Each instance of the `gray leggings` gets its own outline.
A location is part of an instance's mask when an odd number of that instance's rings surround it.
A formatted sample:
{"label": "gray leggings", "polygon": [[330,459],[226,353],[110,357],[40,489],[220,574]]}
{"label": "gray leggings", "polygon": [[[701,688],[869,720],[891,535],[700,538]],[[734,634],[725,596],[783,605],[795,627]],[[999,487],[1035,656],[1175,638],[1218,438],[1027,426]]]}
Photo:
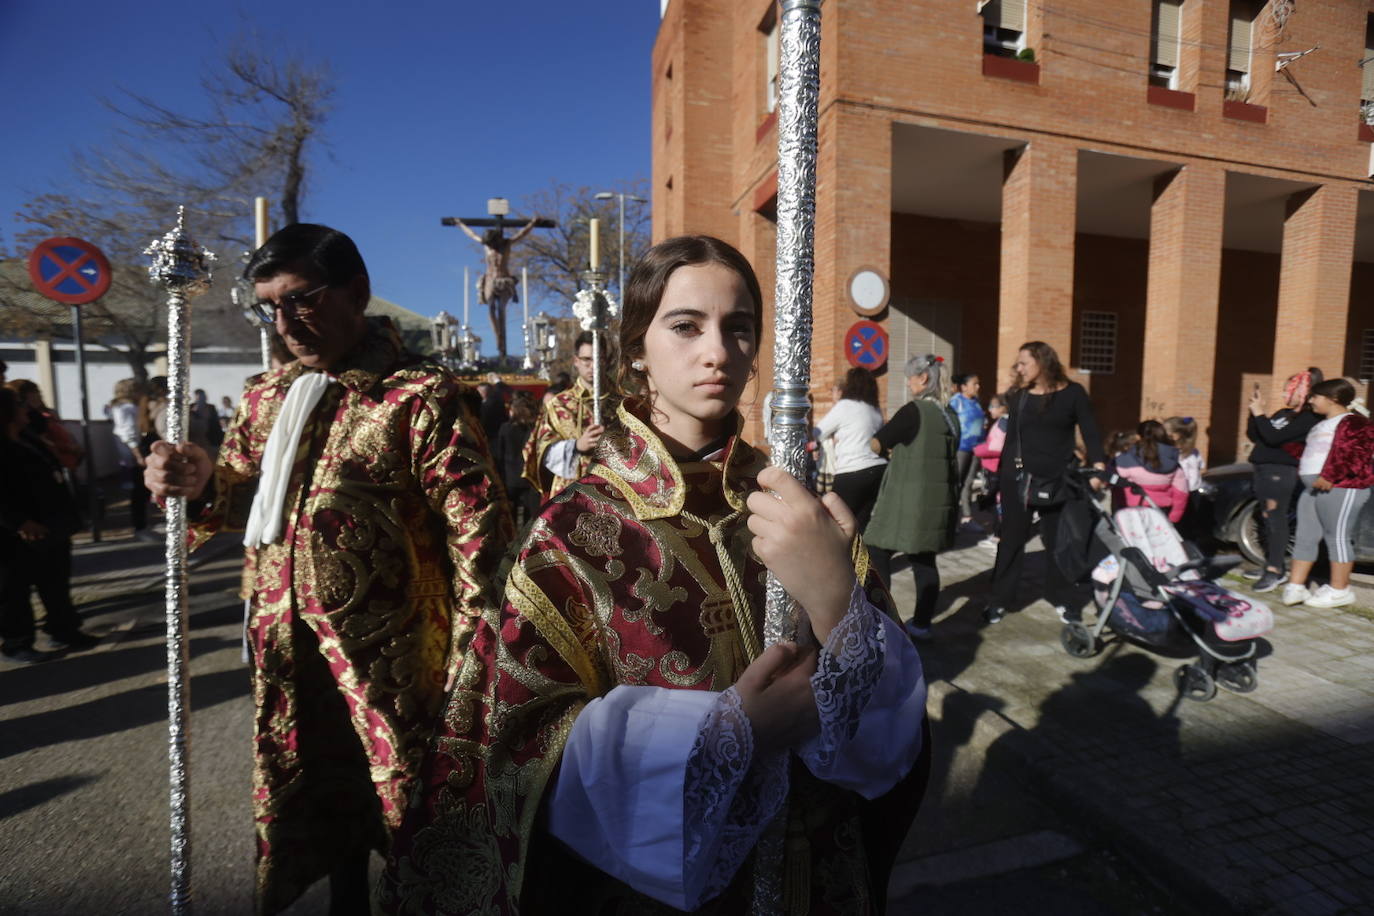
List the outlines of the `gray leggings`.
{"label": "gray leggings", "polygon": [[1319,544],[1325,538],[1329,562],[1348,563],[1354,562],[1354,537],[1357,520],[1371,492],[1367,489],[1336,488],[1323,492],[1314,491],[1311,487],[1317,475],[1302,475],[1303,489],[1297,507],[1297,532],[1292,556],[1294,560],[1311,562],[1317,560]]}

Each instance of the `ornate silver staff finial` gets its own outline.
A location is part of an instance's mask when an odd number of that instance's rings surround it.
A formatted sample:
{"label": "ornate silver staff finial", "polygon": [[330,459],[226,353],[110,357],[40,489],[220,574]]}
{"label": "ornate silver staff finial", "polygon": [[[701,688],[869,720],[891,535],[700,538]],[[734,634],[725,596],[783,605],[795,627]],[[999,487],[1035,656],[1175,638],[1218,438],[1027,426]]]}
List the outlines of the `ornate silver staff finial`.
{"label": "ornate silver staff finial", "polygon": [[205,291],[210,285],[210,265],[216,257],[213,253],[199,246],[186,234],[184,226],[185,209],[182,205],[178,210],[177,226],[163,236],[149,244],[144,253],[154,258],[149,268],[149,277],[154,284],[167,290],[169,294],[193,297]]}
{"label": "ornate silver staff finial", "polygon": [[[166,586],[171,852],[171,909],[174,914],[190,913],[190,825],[189,772],[190,708],[188,670],[187,514],[185,497],[168,499],[166,521]],[[167,438],[174,443],[186,442],[188,429],[190,326],[188,300],[209,288],[212,253],[196,244],[184,231],[184,207],[179,207],[177,226],[144,249],[153,260],[148,273],[153,284],[165,290],[168,297],[168,346],[169,399],[167,415]]]}
{"label": "ornate silver staff finial", "polygon": [[[820,64],[821,0],[782,0],[779,27],[778,169],[774,357],[774,387],[771,438],[773,462],[798,479],[805,480],[805,445],[810,432],[807,420],[812,332],[812,286],[814,266],[814,223]],[[762,835],[755,857],[752,914],[771,916],[785,911],[783,874],[785,829],[788,816],[785,806]],[[796,637],[797,625],[796,605],[776,578],[768,575],[763,632],[765,645]]]}
{"label": "ornate silver staff finial", "polygon": [[583,329],[592,331],[593,357],[593,424],[602,426],[602,387],[603,371],[601,361],[601,337],[609,328],[609,322],[619,315],[619,306],[605,290],[605,275],[596,269],[583,272],[584,287],[575,296],[573,311]]}

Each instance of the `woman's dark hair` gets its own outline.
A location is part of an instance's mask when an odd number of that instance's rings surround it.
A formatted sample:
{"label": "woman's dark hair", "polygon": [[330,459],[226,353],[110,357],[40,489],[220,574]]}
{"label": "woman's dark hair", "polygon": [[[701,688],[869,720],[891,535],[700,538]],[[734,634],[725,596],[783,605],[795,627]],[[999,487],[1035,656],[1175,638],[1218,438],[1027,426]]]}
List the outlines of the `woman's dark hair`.
{"label": "woman's dark hair", "polygon": [[0,436],[8,435],[10,425],[16,418],[21,401],[17,392],[6,386],[0,384]]}
{"label": "woman's dark hair", "polygon": [[1308,367],[1306,370],[1309,375],[1310,379],[1312,385],[1316,385],[1321,383],[1326,379],[1323,372],[1320,368],[1313,366],[1315,367]]}
{"label": "woman's dark hair", "polygon": [[653,320],[670,277],[678,269],[685,266],[717,264],[733,271],[741,278],[753,303],[756,341],[762,334],[762,292],[753,269],[744,255],[726,242],[712,236],[698,235],[669,238],[652,247],[633,266],[626,285],[619,335],[619,381],[622,392],[642,397],[647,396],[644,374],[633,369],[632,362],[644,355],[644,337]]}
{"label": "woman's dark hair", "polygon": [[[1056,350],[1050,345],[1042,341],[1029,341],[1019,346],[1018,351],[1027,351],[1040,367],[1040,374],[1051,391],[1067,383],[1069,380]],[[1016,372],[1015,388],[1023,389],[1029,387],[1029,383]]]}
{"label": "woman's dark hair", "polygon": [[847,371],[842,385],[841,398],[867,403],[875,407],[879,407],[878,392],[876,380],[872,372],[862,367],[853,367]]}
{"label": "woman's dark hair", "polygon": [[1309,398],[1314,395],[1322,395],[1338,403],[1343,406],[1347,407],[1355,400],[1356,392],[1354,386],[1344,378],[1326,380],[1312,386],[1309,393]]}
{"label": "woman's dark hair", "polygon": [[1157,471],[1161,468],[1159,449],[1160,445],[1173,445],[1164,425],[1156,420],[1145,420],[1138,425],[1137,430],[1139,437],[1137,447],[1143,463],[1148,467]]}
{"label": "woman's dark hair", "polygon": [[512,396],[509,415],[511,423],[520,427],[530,427],[535,423],[537,408],[533,396],[527,391],[517,389]]}
{"label": "woman's dark hair", "polygon": [[364,282],[364,293],[370,298],[370,281],[365,264],[354,242],[344,233],[323,225],[304,223],[295,223],[278,230],[251,257],[244,270],[244,277],[253,281],[265,280],[289,270],[315,277],[332,287],[345,286],[361,275]]}

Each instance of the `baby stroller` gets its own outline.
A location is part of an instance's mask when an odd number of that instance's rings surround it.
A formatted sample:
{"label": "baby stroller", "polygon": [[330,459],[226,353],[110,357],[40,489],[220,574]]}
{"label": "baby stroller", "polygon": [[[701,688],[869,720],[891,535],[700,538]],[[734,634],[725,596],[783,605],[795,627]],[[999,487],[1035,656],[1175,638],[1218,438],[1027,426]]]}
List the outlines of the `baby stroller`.
{"label": "baby stroller", "polygon": [[1067,622],[1061,633],[1061,645],[1071,656],[1088,659],[1103,648],[1102,633],[1108,628],[1119,638],[1160,655],[1178,658],[1196,656],[1196,661],[1178,667],[1175,677],[1181,696],[1200,702],[1214,698],[1218,685],[1240,694],[1257,688],[1256,639],[1273,628],[1273,613],[1267,605],[1219,586],[1212,579],[1240,561],[1240,557],[1207,558],[1180,537],[1166,515],[1136,486],[1113,476],[1111,483],[1131,487],[1145,504],[1109,512],[1092,499],[1096,521],[1092,533],[1098,553],[1107,552],[1091,572],[1097,620],[1090,626],[1080,622]]}

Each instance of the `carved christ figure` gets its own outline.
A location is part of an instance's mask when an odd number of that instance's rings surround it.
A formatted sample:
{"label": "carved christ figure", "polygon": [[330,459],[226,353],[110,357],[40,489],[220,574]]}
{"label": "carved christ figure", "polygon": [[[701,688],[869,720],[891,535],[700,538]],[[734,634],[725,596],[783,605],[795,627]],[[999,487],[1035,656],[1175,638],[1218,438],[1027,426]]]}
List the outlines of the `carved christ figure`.
{"label": "carved christ figure", "polygon": [[453,220],[470,238],[484,247],[485,271],[478,279],[477,286],[479,303],[487,305],[495,333],[498,352],[503,359],[507,354],[505,320],[505,308],[511,301],[519,301],[517,280],[509,273],[509,253],[512,246],[520,241],[534,229],[538,220],[536,215],[512,237],[506,238],[500,228],[489,228],[481,237],[459,218]]}

